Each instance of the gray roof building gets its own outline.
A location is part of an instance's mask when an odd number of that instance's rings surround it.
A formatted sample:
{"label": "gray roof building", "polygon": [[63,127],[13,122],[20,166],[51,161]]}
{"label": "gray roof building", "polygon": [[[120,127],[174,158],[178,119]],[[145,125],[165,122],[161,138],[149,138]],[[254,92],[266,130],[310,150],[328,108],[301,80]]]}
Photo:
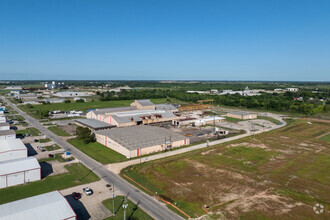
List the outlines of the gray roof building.
{"label": "gray roof building", "polygon": [[77,119],[76,121],[77,123],[87,127],[94,130],[105,129],[111,128],[113,127],[117,127],[113,125],[110,125],[110,124],[94,119]]}

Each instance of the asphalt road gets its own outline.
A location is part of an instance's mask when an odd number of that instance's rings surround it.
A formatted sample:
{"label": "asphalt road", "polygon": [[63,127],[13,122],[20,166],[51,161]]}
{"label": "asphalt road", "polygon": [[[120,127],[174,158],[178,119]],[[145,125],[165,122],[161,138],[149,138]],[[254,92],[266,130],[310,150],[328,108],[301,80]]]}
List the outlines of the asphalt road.
{"label": "asphalt road", "polygon": [[123,192],[127,193],[130,200],[137,204],[139,202],[139,206],[151,216],[156,219],[172,220],[179,219],[184,219],[167,208],[164,203],[161,202],[155,198],[148,195],[137,188],[131,184],[127,182],[118,175],[110,171],[105,167],[101,164],[80,151],[70,144],[63,140],[58,136],[53,133],[46,128],[37,120],[33,118],[20,109],[4,97],[2,97],[8,104],[10,106],[24,117],[30,125],[36,128],[53,140],[60,146],[65,150],[69,151],[79,160],[87,167],[107,182],[113,185],[115,189],[119,189]]}

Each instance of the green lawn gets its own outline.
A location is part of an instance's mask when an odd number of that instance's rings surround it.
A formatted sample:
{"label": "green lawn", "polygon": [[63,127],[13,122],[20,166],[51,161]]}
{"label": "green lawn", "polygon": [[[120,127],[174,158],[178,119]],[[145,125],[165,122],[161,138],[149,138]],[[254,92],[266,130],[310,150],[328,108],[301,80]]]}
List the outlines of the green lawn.
{"label": "green lawn", "polygon": [[51,126],[53,127],[48,127],[48,130],[52,131],[54,133],[59,136],[71,136],[71,135],[58,126]]}
{"label": "green lawn", "polygon": [[324,136],[319,139],[329,142],[330,142],[330,134],[328,134]]}
{"label": "green lawn", "polygon": [[68,140],[68,142],[83,152],[99,162],[104,164],[113,163],[119,162],[127,160],[126,157],[112,150],[97,142],[90,143],[86,144],[82,141],[77,139],[78,138],[76,138]]}
{"label": "green lawn", "polygon": [[257,116],[258,120],[259,119],[267,120],[277,125],[281,122],[280,121],[275,119],[271,117],[261,116]]}
{"label": "green lawn", "polygon": [[65,166],[68,171],[69,172],[53,176],[49,176],[39,181],[32,182],[25,185],[16,186],[0,189],[0,204],[2,204],[29,197],[45,193],[56,190],[60,190],[79,185],[94,182],[99,180],[99,177],[90,170],[81,164],[70,164]]}
{"label": "green lawn", "polygon": [[[128,199],[127,202],[128,206],[126,210],[126,219],[143,220],[152,220],[153,218],[151,217],[141,209],[140,209],[138,205],[134,204],[133,202]],[[112,216],[105,219],[106,220],[119,219],[123,219],[124,217],[124,208],[122,207],[123,203],[124,196],[118,196],[116,197],[115,198],[115,216]],[[102,202],[112,213],[113,211],[113,201],[112,199],[108,199]]]}
{"label": "green lawn", "polygon": [[46,139],[40,139],[39,142],[42,143],[46,143],[52,141],[48,138],[44,138]]}
{"label": "green lawn", "polygon": [[65,159],[61,157],[61,156],[60,152],[59,154],[55,154],[54,157],[52,157],[44,158],[39,160],[38,159],[39,163],[44,162],[56,160],[60,162],[66,162],[71,161],[75,159],[72,155],[71,157]]}
{"label": "green lawn", "polygon": [[225,116],[226,120],[226,121],[231,122],[235,122],[244,121],[241,119],[239,119]]}
{"label": "green lawn", "polygon": [[31,135],[32,136],[38,136],[41,132],[37,129],[33,127],[29,128],[27,128],[23,130],[18,130],[17,129],[16,134],[25,134],[27,133]]}
{"label": "green lawn", "polygon": [[[25,111],[33,117],[40,119],[44,118],[36,111],[41,111],[48,110],[46,111],[60,110],[67,111],[74,110],[78,110],[85,111],[89,109],[104,108],[116,107],[129,106],[135,100],[129,100],[109,101],[97,101],[99,100],[92,102],[76,103],[78,102],[66,103],[58,103],[42,105],[32,105],[33,107],[28,109],[27,105],[22,105],[18,106],[21,110]],[[166,99],[162,99],[151,99],[152,102],[156,104],[166,103]],[[171,99],[173,103],[177,100]]]}
{"label": "green lawn", "polygon": [[[48,151],[53,151],[54,149],[53,145],[49,145],[51,146],[45,146],[44,148]],[[55,145],[55,150],[62,149],[57,145]]]}

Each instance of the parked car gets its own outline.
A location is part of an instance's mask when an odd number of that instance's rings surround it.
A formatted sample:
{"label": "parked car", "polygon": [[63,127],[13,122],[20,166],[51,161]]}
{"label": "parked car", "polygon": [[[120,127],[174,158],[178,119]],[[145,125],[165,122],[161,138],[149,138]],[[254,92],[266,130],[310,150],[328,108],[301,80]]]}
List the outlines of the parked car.
{"label": "parked car", "polygon": [[88,196],[93,194],[93,190],[88,187],[84,188],[83,189],[84,193]]}
{"label": "parked car", "polygon": [[27,137],[31,135],[28,133],[25,134],[26,138]]}
{"label": "parked car", "polygon": [[34,139],[34,142],[39,142],[39,140],[38,139]]}
{"label": "parked car", "polygon": [[42,146],[37,146],[38,149],[43,152],[47,150]]}
{"label": "parked car", "polygon": [[49,158],[53,158],[55,156],[53,154],[49,154],[48,156]]}
{"label": "parked car", "polygon": [[72,196],[75,200],[79,200],[81,197],[81,193],[77,192],[73,192],[72,195]]}

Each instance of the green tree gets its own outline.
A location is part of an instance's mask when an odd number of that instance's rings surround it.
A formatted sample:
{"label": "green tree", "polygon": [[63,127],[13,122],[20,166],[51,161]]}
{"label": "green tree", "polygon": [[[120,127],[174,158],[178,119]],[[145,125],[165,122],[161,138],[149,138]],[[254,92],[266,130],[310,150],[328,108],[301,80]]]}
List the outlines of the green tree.
{"label": "green tree", "polygon": [[76,128],[76,134],[78,139],[82,140],[86,143],[90,143],[90,142],[94,141],[94,138],[91,132],[91,130],[86,127],[80,127],[80,126]]}

